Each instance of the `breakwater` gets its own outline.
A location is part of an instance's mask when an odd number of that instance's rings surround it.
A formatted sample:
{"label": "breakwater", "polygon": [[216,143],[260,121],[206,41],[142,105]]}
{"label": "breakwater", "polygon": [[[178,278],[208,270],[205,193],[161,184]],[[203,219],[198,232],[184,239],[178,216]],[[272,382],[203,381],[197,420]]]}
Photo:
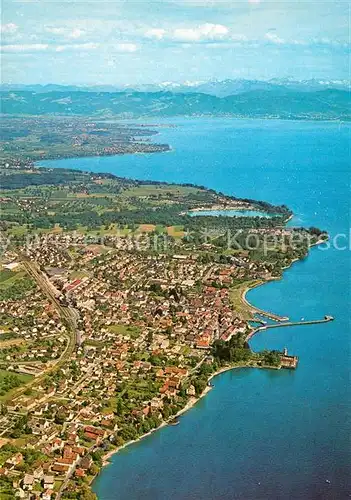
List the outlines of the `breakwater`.
{"label": "breakwater", "polygon": [[269,311],[264,310],[252,305],[247,299],[246,296],[247,292],[265,283],[264,281],[260,281],[258,282],[253,284],[245,290],[242,294],[241,298],[244,304],[251,309],[252,313],[257,314],[261,316],[266,317],[274,321],[288,321],[289,317],[285,316],[281,316],[276,314]]}
{"label": "breakwater", "polygon": [[250,332],[246,338],[246,341],[250,340],[256,333],[269,329],[285,327],[301,326],[308,325],[312,325],[326,323],[334,320],[334,316],[326,315],[323,319],[311,320],[304,320],[293,322],[281,322],[277,324],[269,325],[264,325],[254,329]]}
{"label": "breakwater", "polygon": [[265,325],[258,328],[258,330],[264,330],[274,328],[286,327],[291,326],[296,326],[309,325],[325,323],[335,320],[332,316],[325,316],[325,318],[317,320],[304,320],[293,322],[287,322],[271,325]]}

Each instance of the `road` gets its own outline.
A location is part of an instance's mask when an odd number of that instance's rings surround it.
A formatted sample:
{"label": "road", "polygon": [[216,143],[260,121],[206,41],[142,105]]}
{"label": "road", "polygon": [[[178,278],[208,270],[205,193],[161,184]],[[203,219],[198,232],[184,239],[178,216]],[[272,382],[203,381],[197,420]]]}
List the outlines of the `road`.
{"label": "road", "polygon": [[189,376],[195,373],[200,367],[208,356],[210,354],[206,354],[196,365],[195,367],[190,370],[188,376]]}
{"label": "road", "polygon": [[25,257],[21,259],[29,275],[35,280],[42,291],[47,297],[51,301],[66,327],[67,327],[71,335],[70,349],[70,353],[72,353],[77,343],[77,329],[76,325],[77,319],[75,310],[70,307],[63,307],[55,295],[53,288],[47,277],[40,269],[37,264]]}
{"label": "road", "polygon": [[46,297],[50,300],[67,329],[65,336],[67,337],[67,343],[65,348],[59,359],[45,371],[40,375],[21,387],[15,392],[10,395],[12,400],[20,395],[32,385],[37,385],[51,372],[57,369],[57,367],[66,362],[74,352],[77,342],[77,313],[72,307],[65,307],[60,303],[55,294],[52,286],[47,277],[40,269],[38,265],[23,254],[19,254],[19,257],[28,273],[35,281]]}

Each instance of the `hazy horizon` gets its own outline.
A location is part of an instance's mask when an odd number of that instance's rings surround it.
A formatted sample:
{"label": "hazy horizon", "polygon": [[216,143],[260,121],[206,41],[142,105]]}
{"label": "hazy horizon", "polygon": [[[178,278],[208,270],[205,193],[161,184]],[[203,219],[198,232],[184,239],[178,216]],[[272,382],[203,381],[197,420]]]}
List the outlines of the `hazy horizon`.
{"label": "hazy horizon", "polygon": [[136,88],[151,87],[157,87],[167,90],[174,88],[193,88],[195,89],[199,86],[209,84],[218,84],[246,82],[247,83],[263,83],[280,85],[297,84],[305,84],[307,88],[311,84],[326,86],[339,86],[344,87],[349,86],[351,82],[351,78],[340,79],[334,78],[324,78],[298,79],[287,77],[284,78],[274,77],[265,79],[257,78],[253,79],[243,78],[227,78],[219,79],[213,78],[195,81],[185,80],[156,81],[130,82],[116,83],[118,82],[104,83],[88,83],[84,82],[78,83],[69,82],[65,83],[61,83],[54,81],[49,81],[45,83],[33,81],[28,83],[20,82],[10,82],[0,81],[0,87],[32,87],[37,86],[44,87],[55,86],[64,87],[91,88],[89,89],[104,87],[108,88],[131,89],[134,85]]}

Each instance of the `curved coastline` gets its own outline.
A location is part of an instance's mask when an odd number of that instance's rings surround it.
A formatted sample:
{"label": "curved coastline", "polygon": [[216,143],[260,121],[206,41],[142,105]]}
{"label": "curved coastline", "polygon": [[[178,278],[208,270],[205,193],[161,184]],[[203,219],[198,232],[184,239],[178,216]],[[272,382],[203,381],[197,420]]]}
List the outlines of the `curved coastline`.
{"label": "curved coastline", "polygon": [[[280,316],[270,312],[258,308],[250,303],[246,297],[246,294],[252,289],[265,284],[272,281],[278,281],[284,278],[284,272],[281,277],[273,277],[266,281],[259,281],[245,288],[241,294],[241,298],[245,305],[246,305],[256,314],[267,317],[276,321],[289,321],[289,316]],[[261,327],[255,328],[247,335],[246,340],[249,341],[257,333],[262,331]],[[323,239],[319,239],[314,243],[310,244],[309,249],[321,245],[327,241]],[[284,266],[283,271],[292,268],[293,264],[300,261],[301,259],[296,258],[291,261],[290,265]]]}
{"label": "curved coastline", "polygon": [[[207,395],[213,387],[209,385],[211,380],[221,374],[237,368],[264,368],[277,369],[273,367],[262,367],[255,365],[251,363],[223,367],[214,373],[208,378],[207,385],[203,392],[196,398],[194,397],[190,398],[186,405],[174,415],[167,420],[162,422],[158,427],[142,435],[136,439],[127,442],[122,445],[107,452],[102,458],[103,462],[102,466],[104,467],[110,463],[110,458],[115,454],[131,445],[140,441],[146,437],[166,426],[170,424],[172,421],[186,412],[196,405],[198,401]],[[265,316],[276,321],[285,321],[289,319],[288,317],[277,315],[268,311],[265,311],[255,306],[249,302],[246,296],[248,291],[271,281],[281,280],[283,276],[260,281],[247,287],[241,294],[241,298],[244,304],[251,309],[253,313]],[[253,329],[248,335],[247,340],[251,339],[260,329]],[[292,264],[301,259],[295,259],[283,269],[291,268]],[[310,247],[318,245],[326,241],[322,240],[310,245]],[[293,214],[284,222],[286,223],[293,218]],[[101,471],[92,479],[91,484],[94,481]],[[137,154],[146,154],[144,153],[134,153]]]}
{"label": "curved coastline", "polygon": [[[206,387],[199,397],[192,397],[184,407],[166,421],[162,422],[158,427],[141,436],[134,440],[129,441],[103,455],[102,460],[103,462],[102,467],[109,465],[111,457],[131,445],[139,442],[145,438],[167,426],[174,420],[192,408],[214,388],[210,384],[211,380],[223,373],[240,368],[278,369],[278,368],[267,366],[261,367],[250,362],[236,365],[226,366],[221,368],[212,374],[208,378]],[[276,321],[285,321],[289,319],[288,317],[280,316],[274,314],[263,310],[253,305],[247,300],[246,295],[252,289],[272,281],[277,281],[283,279],[283,274],[282,277],[271,278],[271,279],[264,281],[259,281],[246,287],[241,294],[241,298],[245,305],[249,307],[254,313],[267,316],[272,319],[277,317]],[[248,335],[245,340],[249,341],[257,333],[262,330],[255,328]],[[284,269],[288,269],[300,259],[294,259],[288,267],[287,265]],[[325,241],[321,240],[310,246],[317,246]],[[100,472],[94,478],[92,482],[96,479]]]}
{"label": "curved coastline", "polygon": [[278,277],[276,278],[272,278],[266,281],[260,281],[249,286],[245,288],[241,295],[241,298],[244,304],[250,308],[254,314],[258,314],[269,318],[275,321],[286,321],[290,318],[286,316],[281,316],[276,314],[259,308],[251,304],[246,297],[246,294],[252,289],[265,284],[271,281],[276,281],[282,279]]}
{"label": "curved coastline", "polygon": [[[210,385],[210,381],[221,374],[236,369],[242,368],[279,369],[274,367],[261,367],[257,365],[243,363],[238,365],[226,366],[221,368],[215,372],[208,378],[207,385],[203,392],[197,397],[191,397],[186,405],[174,415],[171,416],[168,420],[163,422],[157,427],[135,439],[127,442],[103,455],[102,460],[103,461],[102,468],[110,464],[110,458],[117,453],[133,444],[137,443],[168,425],[170,425],[173,420],[178,418],[192,408],[214,388],[214,386]],[[94,477],[93,482],[101,471]]]}
{"label": "curved coastline", "polygon": [[[191,397],[185,406],[174,415],[171,416],[167,421],[163,421],[157,428],[153,429],[134,440],[129,441],[118,447],[108,451],[102,458],[103,463],[101,467],[105,467],[111,463],[110,458],[117,453],[133,444],[140,442],[140,441],[170,424],[175,419],[182,415],[192,408],[214,388],[210,384],[211,380],[225,372],[241,368],[277,369],[279,368],[267,366],[263,367],[252,363],[252,361],[248,363],[241,363],[236,365],[226,366],[221,368],[209,376],[206,387],[202,393],[197,397]],[[270,315],[271,313],[262,310],[249,303],[246,298],[246,293],[252,289],[265,284],[271,281],[275,281],[282,278],[273,278],[270,280],[258,282],[252,286],[247,286],[241,296],[245,304],[246,305],[259,314],[265,313],[266,315]],[[247,337],[247,341],[250,339],[260,330],[256,328],[251,331]],[[94,481],[101,471],[94,477],[93,481]]]}
{"label": "curved coastline", "polygon": [[[167,423],[162,423],[162,425],[148,433],[142,436],[137,440],[126,443],[121,447],[113,450],[105,454],[106,461],[104,465],[111,463],[110,458],[112,456],[123,448],[129,446],[129,445],[139,441],[148,435],[154,432],[162,427],[166,427]],[[235,369],[235,367],[227,367],[220,371],[215,373],[211,376],[209,380],[220,374],[230,370],[231,369]],[[247,296],[248,291],[253,287],[248,287],[243,294],[251,308],[255,308],[254,304],[251,304]],[[194,406],[200,398],[194,401],[191,405],[188,405],[182,409],[181,413],[185,413],[186,411]],[[206,387],[206,392],[199,397],[203,397],[212,389]],[[138,448],[136,448],[129,451],[129,453],[133,453],[138,452]],[[254,286],[259,286],[266,283],[267,281],[260,283],[258,283]],[[149,445],[153,443],[146,443],[146,446],[151,446]],[[291,261],[289,268],[293,263]],[[123,458],[123,455],[117,458]],[[104,482],[104,477],[101,481]],[[310,246],[317,245],[315,244]],[[141,446],[143,447],[144,443]],[[255,334],[256,332],[252,333]]]}
{"label": "curved coastline", "polygon": [[[134,440],[129,441],[118,447],[108,451],[102,458],[102,468],[107,466],[111,463],[110,459],[114,455],[133,444],[140,442],[140,441],[170,424],[173,420],[178,418],[192,408],[214,388],[210,385],[210,381],[223,373],[240,368],[279,369],[278,367],[268,366],[261,366],[253,364],[252,361],[248,363],[242,363],[237,365],[227,366],[221,368],[212,374],[208,378],[206,387],[199,397],[191,397],[185,406],[174,415],[171,416],[167,421],[163,421],[159,426]],[[254,313],[266,316],[272,319],[277,318],[276,321],[286,321],[290,318],[281,316],[261,309],[253,305],[247,300],[246,295],[252,289],[263,285],[272,281],[277,281],[283,279],[284,274],[280,277],[271,278],[265,281],[262,280],[248,286],[244,289],[241,295],[241,298],[244,304],[250,308]],[[261,332],[260,328],[254,328],[248,335],[246,338],[247,341],[251,340],[256,333]],[[283,269],[285,270],[289,269],[294,263],[300,260],[296,258],[287,266]],[[325,242],[324,240],[319,240],[315,243],[310,245],[310,248],[321,244]],[[101,471],[92,479],[91,485],[101,472]]]}

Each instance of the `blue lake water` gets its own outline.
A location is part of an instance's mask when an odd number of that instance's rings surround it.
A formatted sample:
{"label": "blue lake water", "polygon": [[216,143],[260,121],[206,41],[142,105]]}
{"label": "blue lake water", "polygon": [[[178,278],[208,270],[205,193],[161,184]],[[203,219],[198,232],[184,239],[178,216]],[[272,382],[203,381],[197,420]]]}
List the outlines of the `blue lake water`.
{"label": "blue lake water", "polygon": [[250,342],[254,350],[286,347],[300,359],[297,371],[276,371],[247,369],[233,370],[214,378],[215,388],[182,418],[179,426],[165,428],[114,456],[110,465],[103,470],[92,487],[100,500],[167,500],[171,499],[222,500],[325,499],[336,500],[350,498],[350,400],[349,377],[350,349],[350,259],[349,242],[350,212],[350,125],[336,123],[219,119],[168,119],[179,127],[161,130],[159,141],[171,143],[172,152],[149,155],[75,159],[41,163],[47,165],[113,173],[134,178],[197,183],[240,197],[260,199],[273,203],[286,204],[296,213],[292,224],[318,227],[328,230],[339,246],[347,246],[348,250],[313,248],[308,258],[286,271],[282,280],[251,290],[247,298],[257,306],[296,319],[322,318],[326,313],[333,315],[336,321],[322,325],[277,329],[260,333]]}
{"label": "blue lake water", "polygon": [[273,216],[272,215],[264,212],[252,210],[238,210],[234,209],[232,210],[228,209],[218,210],[207,210],[203,210],[189,211],[188,215],[193,217],[202,216],[214,216],[218,217],[222,216],[231,217],[264,217],[268,218]]}

